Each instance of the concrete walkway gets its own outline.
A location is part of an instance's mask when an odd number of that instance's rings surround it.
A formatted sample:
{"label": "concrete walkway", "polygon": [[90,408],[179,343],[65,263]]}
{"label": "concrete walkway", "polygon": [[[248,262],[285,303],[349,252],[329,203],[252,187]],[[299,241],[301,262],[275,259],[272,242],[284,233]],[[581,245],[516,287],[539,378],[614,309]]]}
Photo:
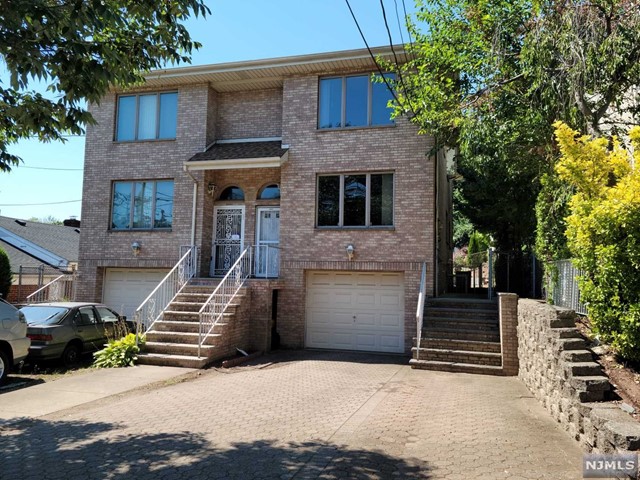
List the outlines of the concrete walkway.
{"label": "concrete walkway", "polygon": [[54,381],[31,386],[26,388],[0,393],[0,425],[21,418],[34,418],[56,412],[159,382],[167,381],[195,371],[191,369],[140,365],[129,368],[107,369],[90,370],[85,373],[71,376]]}
{"label": "concrete walkway", "polygon": [[553,421],[517,378],[508,378],[410,370],[405,358],[326,352],[288,352],[261,358],[258,363],[225,371],[208,370],[192,380],[110,398],[95,403],[0,427],[0,470],[3,480],[42,478],[50,480],[101,479],[307,479],[311,478],[422,479],[581,479],[582,452],[571,438]]}

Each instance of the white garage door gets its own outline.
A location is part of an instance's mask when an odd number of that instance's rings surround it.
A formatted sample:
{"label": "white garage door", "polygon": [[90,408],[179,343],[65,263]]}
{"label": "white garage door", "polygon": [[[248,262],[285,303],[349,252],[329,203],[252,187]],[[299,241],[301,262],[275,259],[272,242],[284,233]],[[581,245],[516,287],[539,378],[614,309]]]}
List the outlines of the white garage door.
{"label": "white garage door", "polygon": [[404,349],[404,296],[403,275],[399,273],[353,272],[332,272],[319,271],[308,273],[307,280],[306,325],[306,347],[402,353]]}
{"label": "white garage door", "polygon": [[132,319],[136,309],[153,290],[167,274],[169,270],[147,269],[118,269],[114,268],[106,270],[103,291],[103,303],[130,319]]}

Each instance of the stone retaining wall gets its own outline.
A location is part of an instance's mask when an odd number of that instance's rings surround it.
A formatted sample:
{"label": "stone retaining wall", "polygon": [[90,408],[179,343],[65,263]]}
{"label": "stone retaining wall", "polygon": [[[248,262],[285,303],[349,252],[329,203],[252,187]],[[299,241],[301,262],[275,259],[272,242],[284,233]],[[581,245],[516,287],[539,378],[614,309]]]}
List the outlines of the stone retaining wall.
{"label": "stone retaining wall", "polygon": [[519,377],[549,412],[588,452],[607,453],[634,451],[640,449],[640,424],[627,413],[621,410],[616,402],[609,401],[612,397],[610,384],[575,326],[575,314],[573,310],[554,307],[542,301],[522,299],[518,301],[518,339]]}

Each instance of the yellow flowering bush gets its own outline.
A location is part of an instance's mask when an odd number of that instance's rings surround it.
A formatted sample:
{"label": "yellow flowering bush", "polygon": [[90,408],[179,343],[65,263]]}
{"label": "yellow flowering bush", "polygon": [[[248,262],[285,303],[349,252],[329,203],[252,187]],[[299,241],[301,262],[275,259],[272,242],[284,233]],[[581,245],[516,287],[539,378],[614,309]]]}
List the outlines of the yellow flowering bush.
{"label": "yellow flowering bush", "polygon": [[575,187],[576,191],[569,203],[570,213],[566,220],[568,245],[576,266],[586,272],[579,280],[582,299],[587,305],[594,330],[602,340],[611,344],[623,358],[640,360],[640,175],[634,166],[640,164],[640,127],[635,127],[628,133],[634,150],[633,160],[617,138],[593,138],[581,135],[559,121],[554,127],[561,154],[561,158],[556,167],[556,171],[561,178]]}

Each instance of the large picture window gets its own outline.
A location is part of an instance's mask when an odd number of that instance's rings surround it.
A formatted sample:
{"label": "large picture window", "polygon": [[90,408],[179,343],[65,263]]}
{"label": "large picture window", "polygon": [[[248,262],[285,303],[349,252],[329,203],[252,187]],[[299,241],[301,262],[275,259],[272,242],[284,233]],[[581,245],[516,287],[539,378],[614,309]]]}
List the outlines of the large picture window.
{"label": "large picture window", "polygon": [[317,227],[378,227],[393,226],[393,195],[394,185],[392,173],[353,173],[355,174],[332,175],[324,175],[318,176],[317,185]]}
{"label": "large picture window", "polygon": [[[368,75],[324,78],[320,79],[319,86],[318,129],[326,129],[383,125],[391,125],[395,122],[391,119],[392,108],[388,108],[388,102],[394,97],[385,82],[378,81],[380,75]],[[384,74],[386,80],[394,80],[395,76],[391,74]]]}
{"label": "large picture window", "polygon": [[111,228],[115,230],[154,229],[168,229],[172,228],[173,204],[173,180],[152,181],[147,179],[142,181],[114,182],[113,189],[111,223]]}
{"label": "large picture window", "polygon": [[115,137],[117,141],[131,141],[165,139],[175,139],[177,122],[177,92],[130,95],[123,95],[118,97],[116,132]]}

